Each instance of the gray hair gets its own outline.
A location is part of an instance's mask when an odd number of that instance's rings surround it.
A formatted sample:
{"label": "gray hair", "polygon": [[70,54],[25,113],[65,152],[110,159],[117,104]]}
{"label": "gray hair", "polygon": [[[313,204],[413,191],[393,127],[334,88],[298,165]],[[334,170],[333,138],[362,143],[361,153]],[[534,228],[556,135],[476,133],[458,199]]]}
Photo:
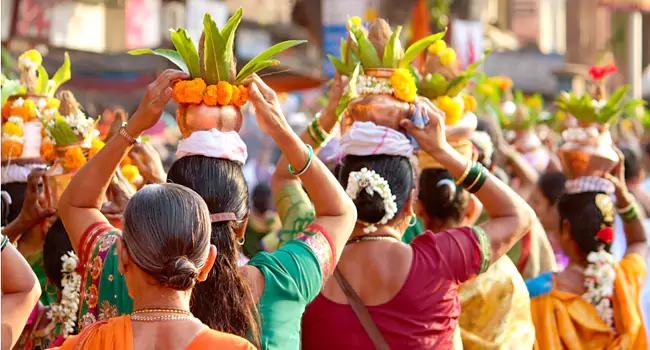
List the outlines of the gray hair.
{"label": "gray hair", "polygon": [[211,227],[210,216],[207,206],[201,197],[189,188],[175,184],[148,185],[135,194],[128,203],[124,211],[123,240],[134,263],[146,273],[154,277],[160,285],[178,290],[186,290],[194,287],[200,268],[205,265],[209,252]]}

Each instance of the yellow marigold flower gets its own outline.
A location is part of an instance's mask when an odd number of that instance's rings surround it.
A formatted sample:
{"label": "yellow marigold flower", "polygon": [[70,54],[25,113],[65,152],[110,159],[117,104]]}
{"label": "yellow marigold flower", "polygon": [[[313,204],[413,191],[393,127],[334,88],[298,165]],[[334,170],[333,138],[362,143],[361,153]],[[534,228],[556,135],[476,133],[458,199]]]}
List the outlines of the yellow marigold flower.
{"label": "yellow marigold flower", "polygon": [[470,95],[462,95],[462,97],[464,105],[464,113],[467,112],[472,112],[475,110],[476,106],[476,101],[474,97]]}
{"label": "yellow marigold flower", "polygon": [[205,94],[203,96],[203,101],[206,105],[211,106],[216,106],[218,102],[218,89],[217,85],[211,85],[206,88]]}
{"label": "yellow marigold flower", "polygon": [[37,107],[35,102],[31,100],[25,100],[23,106],[25,110],[26,116],[27,116],[29,120],[36,118],[37,114]]}
{"label": "yellow marigold flower", "polygon": [[443,40],[438,40],[428,47],[428,52],[433,55],[437,55],[447,48],[446,42]]}
{"label": "yellow marigold flower", "polygon": [[494,88],[491,84],[487,83],[483,84],[482,83],[479,87],[479,91],[484,95],[487,96],[491,96],[494,92]]}
{"label": "yellow marigold flower", "polygon": [[12,103],[8,101],[2,106],[2,110],[1,115],[6,118],[10,117],[11,107]]}
{"label": "yellow marigold flower", "polygon": [[64,166],[67,170],[72,171],[78,170],[86,164],[87,160],[83,153],[82,149],[78,147],[74,147],[67,150],[65,154]]}
{"label": "yellow marigold flower", "polygon": [[138,169],[136,166],[132,165],[128,165],[121,168],[121,172],[125,179],[131,183],[134,183],[137,179],[137,178],[140,174]]}
{"label": "yellow marigold flower", "polygon": [[436,100],[436,104],[445,114],[445,125],[453,125],[457,124],[462,117],[463,113],[461,106],[459,102],[454,100],[448,96],[439,96]]}
{"label": "yellow marigold flower", "polygon": [[447,66],[452,63],[456,61],[457,57],[455,52],[453,48],[447,48],[443,49],[439,54],[440,59],[443,66]]}
{"label": "yellow marigold flower", "polygon": [[232,99],[232,92],[233,86],[229,83],[226,81],[220,81],[217,85],[217,102],[221,105],[229,105]]}
{"label": "yellow marigold flower", "polygon": [[367,22],[372,22],[376,20],[380,17],[379,16],[378,12],[375,8],[371,7],[369,7],[365,12],[365,18]]}
{"label": "yellow marigold flower", "polygon": [[558,111],[556,115],[556,116],[558,120],[563,121],[566,119],[566,113],[562,111]]}
{"label": "yellow marigold flower", "polygon": [[529,98],[527,102],[528,106],[533,109],[536,110],[542,109],[541,108],[541,102],[539,99],[535,98]]}
{"label": "yellow marigold flower", "polygon": [[621,121],[621,126],[623,130],[628,130],[628,131],[633,129],[633,125],[631,121],[629,119],[625,119]]}
{"label": "yellow marigold flower", "polygon": [[90,150],[89,148],[88,159],[92,159],[104,146],[105,145],[104,142],[101,141],[96,139],[92,139],[91,142],[91,147]]}
{"label": "yellow marigold flower", "polygon": [[53,108],[54,109],[58,109],[61,103],[59,99],[55,98],[48,98],[47,101],[46,105],[44,109],[45,110]]}
{"label": "yellow marigold flower", "polygon": [[40,153],[44,160],[49,163],[50,162],[54,162],[56,159],[56,154],[54,150],[53,144],[49,142],[46,142],[41,145]]}
{"label": "yellow marigold flower", "polygon": [[357,16],[351,17],[348,21],[347,25],[348,29],[352,27],[353,26],[360,26],[362,23],[361,18]]}
{"label": "yellow marigold flower", "polygon": [[394,94],[397,98],[406,102],[410,102],[414,101],[417,93],[417,88],[413,77],[410,72],[406,69],[398,69],[393,72],[391,79],[391,85],[394,90]]}
{"label": "yellow marigold flower", "polygon": [[32,49],[27,51],[20,55],[18,61],[20,69],[37,69],[42,63],[42,57],[40,53],[36,50]]}
{"label": "yellow marigold flower", "polygon": [[131,156],[125,156],[120,163],[120,166],[123,167],[129,165],[131,165],[133,163],[131,158],[129,157]]}
{"label": "yellow marigold flower", "polygon": [[22,155],[23,151],[23,144],[19,142],[15,141],[11,141],[10,140],[2,142],[2,159],[4,160],[13,158]]}
{"label": "yellow marigold flower", "polygon": [[3,133],[14,136],[22,137],[24,133],[23,132],[22,128],[18,125],[12,122],[7,122],[3,125],[2,129]]}

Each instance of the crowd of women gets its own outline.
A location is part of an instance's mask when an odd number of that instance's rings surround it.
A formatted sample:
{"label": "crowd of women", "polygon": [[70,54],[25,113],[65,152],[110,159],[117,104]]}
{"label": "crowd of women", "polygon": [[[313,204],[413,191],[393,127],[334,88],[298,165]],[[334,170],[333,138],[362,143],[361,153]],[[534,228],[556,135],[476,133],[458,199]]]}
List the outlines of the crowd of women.
{"label": "crowd of women", "polygon": [[[343,114],[339,107],[349,96],[355,74],[338,74],[329,87],[328,103],[300,136],[288,125],[275,93],[256,73],[229,87],[228,103],[222,103],[222,82],[198,89],[206,106],[213,86],[219,106],[251,101],[258,124],[282,152],[269,186],[262,184],[250,192],[241,169],[247,158],[246,146],[224,118],[215,127],[183,134],[175,161],[165,173],[151,148],[140,143],[140,136],[157,122],[170,99],[183,103],[199,87],[194,73],[168,69],[150,84],[138,110],[77,169],[54,207],[47,205],[47,170],[4,162],[3,167],[23,167],[24,181],[3,182],[2,283],[2,349],[205,349],[585,349],[648,349],[647,331],[650,297],[644,290],[648,249],[644,220],[650,209],[643,160],[650,155],[631,131],[616,137],[615,168],[578,177],[572,164],[558,158],[560,142],[551,141],[524,153],[492,117],[465,108],[471,131],[463,140],[450,121],[450,100],[413,96],[410,112],[388,127],[382,119],[395,105],[384,106],[379,118],[352,119],[353,104]],[[138,157],[137,152],[147,153],[143,174],[139,185],[124,177],[125,159]],[[338,131],[339,158],[324,163],[317,154]],[[444,67],[450,52],[436,41],[427,54],[440,57]],[[401,86],[393,75],[391,92],[400,98]],[[466,106],[474,101],[470,91],[462,99]],[[571,158],[573,162],[594,166],[587,159]],[[461,146],[471,140],[468,153]]]}

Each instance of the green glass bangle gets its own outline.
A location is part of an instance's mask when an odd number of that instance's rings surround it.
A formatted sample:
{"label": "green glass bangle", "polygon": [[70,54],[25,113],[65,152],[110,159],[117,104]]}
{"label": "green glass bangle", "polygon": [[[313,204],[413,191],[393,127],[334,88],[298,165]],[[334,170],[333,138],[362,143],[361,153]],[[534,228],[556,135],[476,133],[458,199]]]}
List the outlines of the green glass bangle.
{"label": "green glass bangle", "polygon": [[311,124],[312,131],[314,132],[316,137],[320,140],[319,144],[322,144],[326,142],[328,138],[328,135],[324,135],[324,131],[323,130],[322,131],[320,125],[318,117],[314,118]]}
{"label": "green glass bangle", "polygon": [[480,165],[476,162],[472,162],[472,166],[471,169],[466,177],[461,184],[461,187],[467,189],[473,186],[476,182],[481,174],[481,169]]}
{"label": "green glass bangle", "polygon": [[306,164],[302,170],[296,173],[290,163],[288,166],[289,171],[292,175],[296,176],[299,176],[305,173],[308,169],[311,164],[313,156],[313,148],[309,145],[307,144],[306,146],[308,150],[308,159]]}
{"label": "green glass bangle", "polygon": [[620,215],[624,222],[630,222],[638,218],[638,212],[635,205],[633,205],[629,210],[621,214]]}
{"label": "green glass bangle", "polygon": [[472,186],[469,188],[466,190],[472,193],[475,193],[479,191],[485,183],[487,178],[487,173],[485,169],[486,168],[481,168],[480,172],[481,171],[477,181],[474,186]]}
{"label": "green glass bangle", "polygon": [[321,141],[314,135],[314,131],[312,129],[312,125],[310,124],[307,129],[309,135],[313,142],[320,147],[322,146],[322,141]]}

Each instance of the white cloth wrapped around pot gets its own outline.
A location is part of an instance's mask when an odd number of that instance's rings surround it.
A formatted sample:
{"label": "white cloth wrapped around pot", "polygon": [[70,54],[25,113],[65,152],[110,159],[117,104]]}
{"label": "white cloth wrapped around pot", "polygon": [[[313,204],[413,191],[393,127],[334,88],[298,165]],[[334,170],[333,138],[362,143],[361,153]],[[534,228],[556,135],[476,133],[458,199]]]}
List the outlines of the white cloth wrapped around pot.
{"label": "white cloth wrapped around pot", "polygon": [[236,131],[222,132],[213,128],[214,129],[193,132],[190,136],[184,139],[179,142],[176,154],[177,158],[194,155],[200,155],[208,157],[226,159],[237,162],[242,165],[246,163],[247,157],[247,149],[246,145]]}
{"label": "white cloth wrapped around pot", "polygon": [[413,155],[413,146],[406,136],[402,133],[391,128],[379,126],[372,122],[355,122],[347,133],[341,138],[339,152],[344,155],[368,156],[371,155],[384,155],[401,156],[409,158]]}

